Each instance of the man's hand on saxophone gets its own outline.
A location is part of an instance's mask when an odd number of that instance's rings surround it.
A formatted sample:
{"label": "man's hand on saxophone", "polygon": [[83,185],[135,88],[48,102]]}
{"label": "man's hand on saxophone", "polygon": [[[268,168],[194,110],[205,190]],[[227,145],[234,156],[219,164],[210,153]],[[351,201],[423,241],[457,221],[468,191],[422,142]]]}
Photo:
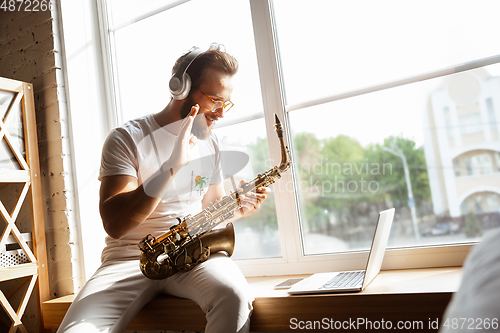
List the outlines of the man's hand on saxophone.
{"label": "man's hand on saxophone", "polygon": [[[268,194],[270,193],[270,189],[267,187],[258,187],[255,192],[248,192],[245,194],[240,196],[240,202],[241,208],[236,211],[234,220],[238,219],[238,218],[250,215],[254,213],[266,199]],[[241,186],[247,182],[245,180],[241,180],[238,186]]]}

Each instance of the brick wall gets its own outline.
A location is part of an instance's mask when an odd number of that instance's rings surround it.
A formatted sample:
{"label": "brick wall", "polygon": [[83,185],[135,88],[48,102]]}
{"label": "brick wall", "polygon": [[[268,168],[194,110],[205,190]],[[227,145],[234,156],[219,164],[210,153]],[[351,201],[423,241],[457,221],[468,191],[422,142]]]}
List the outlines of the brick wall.
{"label": "brick wall", "polygon": [[[33,83],[39,146],[41,177],[44,199],[44,214],[46,229],[48,263],[51,297],[74,293],[72,255],[75,250],[72,238],[72,228],[75,224],[75,206],[68,118],[61,66],[60,45],[52,12],[47,11],[31,12],[7,12],[0,10],[0,76],[22,81]],[[36,318],[36,308],[34,308],[35,314],[26,312],[25,317]]]}

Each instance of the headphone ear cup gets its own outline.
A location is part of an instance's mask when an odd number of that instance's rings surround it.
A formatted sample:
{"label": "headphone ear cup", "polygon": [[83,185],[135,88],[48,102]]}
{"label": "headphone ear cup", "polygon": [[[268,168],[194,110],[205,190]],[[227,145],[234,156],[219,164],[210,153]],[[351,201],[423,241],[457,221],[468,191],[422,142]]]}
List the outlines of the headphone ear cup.
{"label": "headphone ear cup", "polygon": [[184,79],[183,82],[182,90],[179,94],[178,99],[180,99],[181,100],[186,98],[191,90],[191,78],[188,73],[184,73],[183,78]]}
{"label": "headphone ear cup", "polygon": [[190,91],[191,87],[191,81],[190,77],[187,73],[187,71],[192,62],[203,52],[201,49],[195,49],[189,53],[179,66],[176,72],[172,76],[169,82],[169,89],[172,96],[175,100],[181,100],[185,99],[188,95]]}
{"label": "headphone ear cup", "polygon": [[185,99],[188,95],[191,87],[191,81],[189,75],[185,72],[182,80],[175,76],[172,77],[169,82],[169,87],[172,97],[177,100],[181,100]]}
{"label": "headphone ear cup", "polygon": [[181,81],[177,76],[173,75],[170,80],[169,83],[169,88],[171,95],[175,98],[176,94],[177,95],[182,91],[182,87],[183,85]]}

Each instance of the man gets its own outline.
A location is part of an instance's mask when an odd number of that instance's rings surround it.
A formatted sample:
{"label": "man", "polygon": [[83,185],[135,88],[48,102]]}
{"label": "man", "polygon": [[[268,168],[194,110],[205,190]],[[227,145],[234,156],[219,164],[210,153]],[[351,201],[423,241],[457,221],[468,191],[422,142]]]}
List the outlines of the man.
{"label": "man", "polygon": [[[192,80],[189,94],[184,98],[173,98],[161,112],[131,121],[113,130],[104,144],[100,172],[100,211],[104,227],[108,235],[102,257],[102,265],[79,293],[67,313],[58,332],[122,332],[145,304],[159,293],[163,293],[195,300],[205,312],[207,320],[206,332],[248,332],[253,298],[250,294],[246,281],[241,272],[231,259],[221,253],[212,254],[209,259],[188,272],[176,274],[164,280],[150,280],[140,272],[138,242],[148,234],[159,237],[177,222],[176,218],[195,214],[225,195],[223,187],[218,142],[211,130],[214,124],[233,105],[230,101],[232,89],[231,78],[237,72],[238,62],[218,45],[212,45],[210,49],[198,55],[188,66],[187,72]],[[241,200],[242,208],[235,213],[235,219],[253,213],[266,198],[268,188],[259,188],[256,192],[245,195]],[[173,69],[173,74],[185,64],[187,53],[177,61]],[[202,183],[194,180],[204,179]]]}

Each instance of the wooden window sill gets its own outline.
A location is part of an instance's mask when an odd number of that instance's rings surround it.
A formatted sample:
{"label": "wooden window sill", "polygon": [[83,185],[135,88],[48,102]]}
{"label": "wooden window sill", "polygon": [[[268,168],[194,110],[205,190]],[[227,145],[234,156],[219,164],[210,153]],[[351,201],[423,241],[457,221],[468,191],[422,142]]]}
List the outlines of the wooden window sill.
{"label": "wooden window sill", "polygon": [[[299,324],[305,326],[307,322],[333,320],[342,322],[356,321],[360,318],[370,322],[390,321],[394,326],[400,321],[406,321],[417,324],[422,321],[423,328],[418,332],[437,331],[428,326],[436,320],[440,320],[454,292],[458,290],[462,272],[462,267],[445,267],[443,268],[430,268],[382,271],[363,292],[319,295],[288,295],[286,290],[274,290],[275,285],[289,278],[296,277],[305,277],[309,275],[259,277],[251,277],[247,278],[255,297],[251,326],[251,332],[278,332],[297,331]],[[203,331],[206,323],[205,315],[194,301],[165,295],[161,295],[149,302],[132,322],[128,329],[145,330],[188,330]],[[43,307],[43,316],[45,328],[57,328],[75,295],[70,295],[44,302]],[[324,331],[339,331],[333,328],[320,330]]]}

